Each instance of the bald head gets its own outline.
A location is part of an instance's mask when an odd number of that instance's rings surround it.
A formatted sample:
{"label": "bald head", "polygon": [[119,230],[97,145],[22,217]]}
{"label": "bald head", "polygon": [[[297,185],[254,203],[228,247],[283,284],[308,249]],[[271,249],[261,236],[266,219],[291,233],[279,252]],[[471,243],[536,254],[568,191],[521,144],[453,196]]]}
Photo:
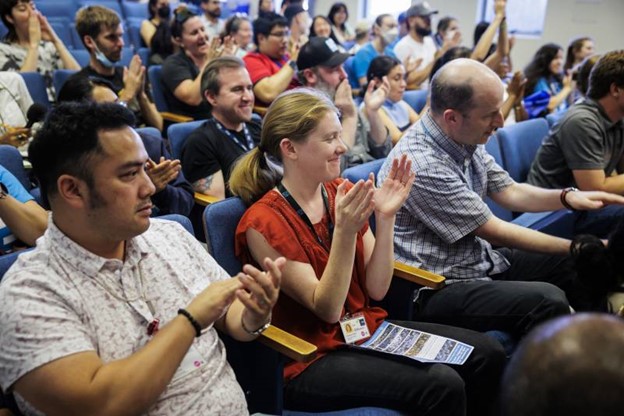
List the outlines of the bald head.
{"label": "bald head", "polygon": [[527,336],[511,361],[504,376],[502,401],[506,416],[584,415],[601,416],[621,415],[624,407],[624,321],[613,316],[594,314],[577,314],[567,316],[550,321],[540,326]]}
{"label": "bald head", "polygon": [[446,109],[452,109],[464,114],[471,108],[478,104],[479,96],[485,90],[489,91],[493,89],[500,90],[501,98],[503,93],[503,87],[499,77],[487,66],[475,60],[464,58],[460,58],[446,63],[433,77],[431,85],[431,110],[434,115],[441,115]]}

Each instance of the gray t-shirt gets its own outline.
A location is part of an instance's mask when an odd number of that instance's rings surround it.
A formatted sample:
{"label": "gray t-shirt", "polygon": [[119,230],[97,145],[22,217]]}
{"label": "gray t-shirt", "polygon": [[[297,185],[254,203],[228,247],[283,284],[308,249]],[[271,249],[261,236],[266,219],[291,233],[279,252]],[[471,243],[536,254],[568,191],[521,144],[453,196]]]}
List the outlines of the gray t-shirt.
{"label": "gray t-shirt", "polygon": [[548,138],[544,141],[537,154],[530,170],[527,181],[531,184],[546,188],[558,189],[576,185],[573,176],[572,170],[593,170],[600,169],[604,170],[606,176],[610,176],[614,171],[618,172],[618,165],[624,154],[624,125],[621,120],[613,122],[609,119],[603,109],[597,102],[590,99],[586,99],[570,108],[567,113],[552,129]]}

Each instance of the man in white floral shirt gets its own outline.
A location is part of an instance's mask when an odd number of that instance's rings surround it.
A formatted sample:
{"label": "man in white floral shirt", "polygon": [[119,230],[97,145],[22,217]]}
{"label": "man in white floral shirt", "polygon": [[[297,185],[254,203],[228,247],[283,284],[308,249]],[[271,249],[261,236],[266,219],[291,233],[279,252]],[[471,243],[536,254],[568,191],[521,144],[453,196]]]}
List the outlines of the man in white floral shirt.
{"label": "man in white floral shirt", "polygon": [[30,148],[30,160],[52,210],[48,229],[33,251],[21,256],[0,284],[0,383],[2,390],[14,393],[19,407],[26,414],[138,414],[163,415],[246,414],[245,398],[228,363],[215,327],[240,340],[252,340],[269,325],[271,309],[277,298],[284,259],[264,261],[265,273],[247,265],[240,275],[230,279],[194,238],[175,223],[150,219],[154,187],[145,171],[147,155],[140,139],[131,127],[134,121],[130,111],[116,104],[82,104],[68,103],[54,109]]}

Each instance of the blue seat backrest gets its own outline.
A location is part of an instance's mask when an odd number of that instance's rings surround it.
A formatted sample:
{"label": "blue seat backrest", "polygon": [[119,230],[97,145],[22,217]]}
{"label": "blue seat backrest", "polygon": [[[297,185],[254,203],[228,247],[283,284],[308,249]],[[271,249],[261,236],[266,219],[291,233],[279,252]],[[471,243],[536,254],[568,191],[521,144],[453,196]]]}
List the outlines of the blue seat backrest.
{"label": "blue seat backrest", "polygon": [[37,8],[43,15],[49,19],[57,17],[63,17],[68,19],[73,22],[75,18],[75,14],[79,7],[76,1],[72,0],[43,0],[36,3]]}
{"label": "blue seat backrest", "polygon": [[24,188],[29,191],[31,190],[32,186],[25,169],[23,165],[23,159],[18,149],[10,145],[0,145],[0,165],[1,165],[17,178]]}
{"label": "blue seat backrest", "polygon": [[567,109],[563,110],[561,110],[554,113],[551,113],[546,116],[546,119],[550,127],[554,126],[566,113]]}
{"label": "blue seat backrest", "polygon": [[156,218],[160,219],[167,220],[176,222],[183,226],[184,229],[192,235],[194,235],[193,227],[191,222],[189,218],[185,216],[178,214],[168,214]]}
{"label": "blue seat backrest", "polygon": [[186,140],[189,134],[200,126],[205,120],[190,121],[192,122],[170,124],[167,130],[167,136],[169,140],[171,148],[172,157],[175,159],[180,159],[183,147]]}
{"label": "blue seat backrest", "polygon": [[134,18],[149,19],[148,6],[147,2],[141,2],[122,0],[121,3],[122,9],[126,19]]}
{"label": "blue seat backrest", "polygon": [[157,128],[153,127],[144,127],[140,128],[136,128],[137,133],[147,134],[150,135],[158,137],[162,137],[161,133]]}
{"label": "blue seat backrest", "polygon": [[20,74],[24,79],[29,92],[34,102],[44,105],[49,108],[51,106],[50,102],[48,98],[47,89],[45,80],[41,74],[37,72],[21,72]]}
{"label": "blue seat backrest", "polygon": [[370,172],[374,173],[376,178],[379,171],[385,160],[385,158],[382,158],[358,165],[345,169],[342,173],[342,177],[349,180],[350,182],[354,183],[361,179],[365,180],[368,179]]}
{"label": "blue seat backrest", "polygon": [[55,32],[68,49],[74,49],[74,39],[71,30],[71,20],[64,18],[49,18],[48,20],[51,26]]}
{"label": "blue seat backrest", "polygon": [[[81,8],[87,6],[96,5],[106,7],[116,12],[122,21],[126,19],[119,1],[115,0],[80,0],[79,5]],[[144,6],[147,7],[147,5]]]}
{"label": "blue seat backrest", "polygon": [[417,113],[420,113],[426,104],[428,94],[428,90],[413,90],[404,92],[403,100],[407,102]]}
{"label": "blue seat backrest", "polygon": [[[485,149],[494,159],[498,165],[505,169],[499,142],[498,138],[495,134],[490,137],[488,141],[485,145]],[[497,204],[490,198],[486,196],[485,201],[486,203],[495,216],[503,220],[508,221],[513,221],[513,216],[512,212],[502,207]]]}
{"label": "blue seat backrest", "polygon": [[516,182],[525,182],[532,163],[538,150],[548,133],[549,128],[547,121],[543,118],[537,118],[528,120],[499,129],[496,133],[498,137],[501,148],[505,169]]}
{"label": "blue seat backrest", "polygon": [[60,92],[62,87],[69,77],[74,74],[78,72],[77,70],[62,69],[58,69],[53,72],[53,83],[57,97]]}
{"label": "blue seat backrest", "polygon": [[242,265],[234,253],[235,230],[246,209],[244,202],[239,197],[232,197],[207,205],[204,211],[203,218],[204,231],[209,252],[228,273],[233,276],[237,274],[241,269]]}
{"label": "blue seat backrest", "polygon": [[[141,21],[133,19],[126,21],[126,27],[130,41],[135,50],[135,51],[142,47],[143,47],[140,32],[141,25]],[[146,7],[145,4],[142,5]]]}
{"label": "blue seat backrest", "polygon": [[87,50],[83,48],[78,48],[70,51],[71,54],[77,62],[81,67],[85,67],[89,65],[90,56],[88,50]]}
{"label": "blue seat backrest", "polygon": [[152,87],[152,93],[153,99],[158,111],[164,112],[168,111],[168,105],[164,93],[164,86],[162,82],[162,69],[161,65],[153,65],[148,68],[148,78],[150,83]]}

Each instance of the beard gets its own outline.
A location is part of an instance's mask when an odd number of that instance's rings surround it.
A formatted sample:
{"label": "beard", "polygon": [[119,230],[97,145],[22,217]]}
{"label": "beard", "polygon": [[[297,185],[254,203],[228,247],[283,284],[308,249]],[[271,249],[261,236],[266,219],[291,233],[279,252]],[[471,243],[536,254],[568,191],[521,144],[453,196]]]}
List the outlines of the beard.
{"label": "beard", "polygon": [[325,94],[330,98],[332,102],[334,101],[336,92],[336,88],[332,87],[329,83],[325,82],[317,73],[318,80],[315,89]]}

